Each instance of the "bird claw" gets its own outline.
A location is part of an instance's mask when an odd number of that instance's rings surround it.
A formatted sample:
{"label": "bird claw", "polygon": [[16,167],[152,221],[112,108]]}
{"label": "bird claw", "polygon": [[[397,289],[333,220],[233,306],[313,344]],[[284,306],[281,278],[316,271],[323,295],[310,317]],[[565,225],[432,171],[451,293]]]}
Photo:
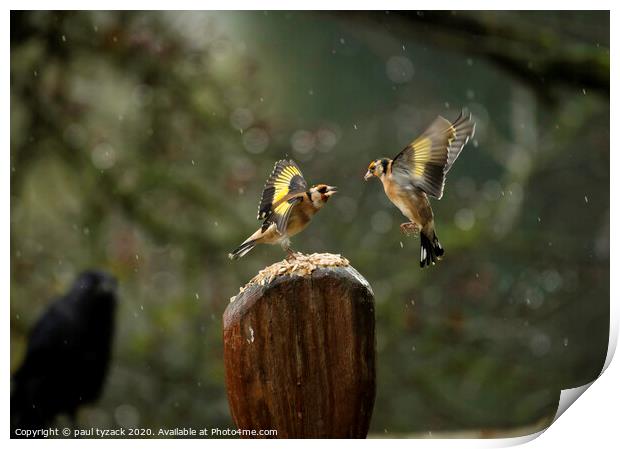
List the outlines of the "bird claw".
{"label": "bird claw", "polygon": [[400,226],[401,231],[407,236],[415,235],[419,235],[420,230],[419,226],[415,223],[411,222],[406,222],[408,223],[402,223]]}
{"label": "bird claw", "polygon": [[286,260],[289,261],[297,259],[301,254],[302,253],[296,252],[292,251],[294,250],[287,249],[287,253]]}

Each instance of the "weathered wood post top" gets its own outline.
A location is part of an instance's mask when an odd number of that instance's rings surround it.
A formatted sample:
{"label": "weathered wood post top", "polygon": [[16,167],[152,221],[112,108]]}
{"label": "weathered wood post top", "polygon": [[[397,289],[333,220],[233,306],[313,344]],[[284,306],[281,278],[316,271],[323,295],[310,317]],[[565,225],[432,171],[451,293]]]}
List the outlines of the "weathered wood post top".
{"label": "weathered wood post top", "polygon": [[374,295],[368,282],[341,255],[327,254],[298,255],[295,259],[281,261],[262,270],[231,301],[223,315],[224,357],[228,399],[233,420],[239,429],[260,431],[275,429],[279,438],[363,438],[367,435],[373,408],[376,388]]}

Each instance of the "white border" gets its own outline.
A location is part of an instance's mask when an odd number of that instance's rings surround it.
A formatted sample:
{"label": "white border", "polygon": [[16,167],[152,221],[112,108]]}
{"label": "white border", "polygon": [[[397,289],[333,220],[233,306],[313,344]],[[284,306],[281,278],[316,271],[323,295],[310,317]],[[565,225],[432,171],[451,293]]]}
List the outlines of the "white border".
{"label": "white border", "polygon": [[[4,87],[1,127],[2,125],[4,142],[8,146],[10,127],[9,31],[10,27],[9,9],[134,9],[138,10],[157,9],[208,9],[219,10],[270,9],[377,9],[460,9],[465,6],[469,9],[530,9],[534,10],[575,9],[586,6],[590,9],[608,10],[613,6],[611,1],[590,1],[586,4],[574,1],[535,1],[505,2],[500,5],[497,1],[479,0],[469,2],[437,0],[429,2],[393,1],[388,2],[316,0],[309,2],[292,4],[284,1],[267,0],[260,2],[230,0],[226,1],[202,1],[179,0],[172,2],[120,1],[116,0],[83,2],[62,0],[55,3],[27,0],[21,2],[9,1],[5,12],[0,19],[4,36],[2,51],[5,64],[1,74]],[[612,281],[611,290],[611,302],[610,345],[604,374],[590,386],[586,395],[561,416],[542,436],[531,443],[532,447],[582,447],[586,444],[607,447],[614,441],[618,441],[616,430],[616,401],[619,397],[618,378],[619,371],[618,363],[610,364],[616,347],[618,331],[617,283]],[[3,288],[8,291],[10,287],[9,209],[10,151],[6,148],[0,161],[3,217],[2,225],[2,270]],[[540,434],[510,439],[480,440],[389,440],[390,445],[421,448],[432,447],[500,447],[526,443]],[[133,440],[117,440],[114,444],[125,446],[148,445],[158,447],[167,447],[180,444],[202,448],[206,444],[218,447],[242,446],[250,443],[240,440],[150,440],[146,442]],[[3,367],[1,374],[3,384],[2,395],[2,435],[8,439],[9,407],[9,353],[10,329],[7,324],[5,331],[5,343],[2,347]],[[611,59],[615,61],[617,39],[614,25],[618,24],[613,10],[611,16]],[[84,446],[84,441],[49,440],[44,443],[50,447]],[[612,200],[610,215],[612,230],[619,229],[618,208]],[[252,441],[252,446],[271,447],[289,443],[285,441]],[[612,178],[611,187],[611,198],[620,198],[619,183]],[[353,444],[368,445],[387,444],[387,440],[365,440]],[[4,305],[4,323],[8,324],[10,291]],[[619,167],[617,152],[611,151],[610,167]],[[21,446],[31,446],[36,442],[11,440],[10,445]],[[88,445],[110,445],[110,440],[87,440]],[[611,278],[615,280],[618,273],[618,265],[611,259]],[[610,253],[614,254],[618,246],[612,232]],[[316,445],[315,441],[305,440],[294,444],[308,447]],[[612,105],[611,116],[611,129],[616,130],[615,113]],[[616,93],[612,86],[611,93],[612,104],[616,105]],[[341,444],[333,439],[320,444]],[[610,148],[615,148],[612,134]],[[570,396],[570,392],[563,394],[565,398]],[[615,67],[612,63],[612,80]]]}

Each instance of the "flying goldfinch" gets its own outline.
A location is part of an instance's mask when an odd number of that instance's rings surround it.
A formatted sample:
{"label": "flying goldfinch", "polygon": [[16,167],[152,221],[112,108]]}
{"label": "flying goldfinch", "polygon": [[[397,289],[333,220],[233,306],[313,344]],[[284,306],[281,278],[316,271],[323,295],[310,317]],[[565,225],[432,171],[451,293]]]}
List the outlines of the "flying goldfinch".
{"label": "flying goldfinch", "polygon": [[447,174],[468,140],[474,136],[475,124],[470,114],[466,115],[462,112],[453,123],[440,116],[436,118],[424,133],[403,149],[394,159],[382,158],[371,162],[364,177],[365,181],[375,176],[381,180],[387,197],[411,221],[401,224],[401,230],[407,234],[419,232],[421,241],[420,266],[424,267],[443,257],[444,251],[435,233],[434,218],[428,196],[441,199]]}
{"label": "flying goldfinch", "polygon": [[337,192],[337,187],[320,184],[308,188],[308,185],[296,163],[291,160],[280,160],[275,165],[273,170],[265,185],[259,206],[257,219],[264,221],[262,226],[229,255],[230,260],[242,257],[258,244],[280,244],[291,256],[295,253],[290,249],[290,238],[305,229],[314,215],[321,209],[333,194]]}

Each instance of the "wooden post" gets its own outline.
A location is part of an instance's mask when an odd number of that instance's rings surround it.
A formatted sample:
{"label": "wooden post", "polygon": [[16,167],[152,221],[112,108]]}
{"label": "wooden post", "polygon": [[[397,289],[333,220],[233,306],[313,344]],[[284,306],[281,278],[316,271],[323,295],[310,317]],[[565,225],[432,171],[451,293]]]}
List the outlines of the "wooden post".
{"label": "wooden post", "polygon": [[299,255],[295,260],[279,262],[261,271],[231,302],[224,313],[224,358],[228,399],[233,419],[239,429],[257,430],[276,429],[278,438],[363,438],[367,436],[375,398],[375,328],[373,291],[367,281],[340,256],[329,254],[314,254],[309,256]]}

